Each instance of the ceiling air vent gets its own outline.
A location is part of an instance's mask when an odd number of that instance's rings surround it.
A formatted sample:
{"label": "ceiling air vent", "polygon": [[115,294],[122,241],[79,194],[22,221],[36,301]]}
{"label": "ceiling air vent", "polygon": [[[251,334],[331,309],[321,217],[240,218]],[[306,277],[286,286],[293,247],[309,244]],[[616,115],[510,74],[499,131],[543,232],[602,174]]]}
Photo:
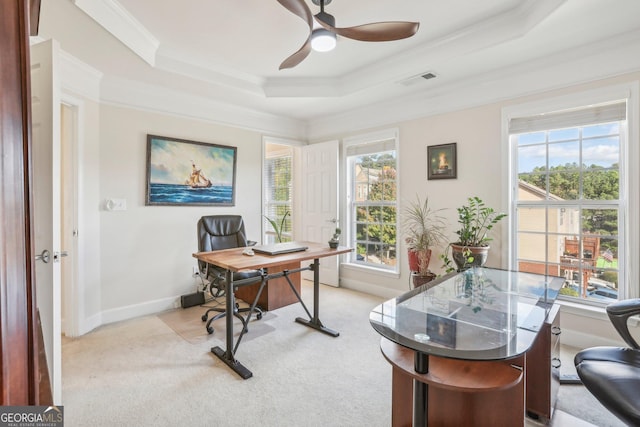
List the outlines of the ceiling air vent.
{"label": "ceiling air vent", "polygon": [[427,80],[433,79],[437,77],[435,73],[431,72],[425,72],[427,73],[423,73],[413,76],[412,76],[401,81],[399,83],[406,86],[410,86],[424,81]]}

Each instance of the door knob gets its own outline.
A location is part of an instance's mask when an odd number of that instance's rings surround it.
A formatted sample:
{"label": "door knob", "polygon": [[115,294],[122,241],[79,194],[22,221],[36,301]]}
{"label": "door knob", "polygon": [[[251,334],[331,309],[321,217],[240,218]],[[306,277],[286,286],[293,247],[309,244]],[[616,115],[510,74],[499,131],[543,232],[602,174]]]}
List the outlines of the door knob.
{"label": "door knob", "polygon": [[44,249],[41,254],[35,256],[35,259],[38,260],[45,262],[43,263],[47,263],[50,261],[51,257],[49,250]]}

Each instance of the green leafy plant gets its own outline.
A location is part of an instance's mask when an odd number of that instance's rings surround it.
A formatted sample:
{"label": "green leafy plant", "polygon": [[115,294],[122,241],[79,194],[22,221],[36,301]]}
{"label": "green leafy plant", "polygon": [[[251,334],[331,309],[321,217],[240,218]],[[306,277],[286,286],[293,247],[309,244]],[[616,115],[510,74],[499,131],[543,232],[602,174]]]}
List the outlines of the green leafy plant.
{"label": "green leafy plant", "polygon": [[[467,199],[467,204],[457,208],[459,228],[456,232],[458,236],[458,240],[452,244],[462,247],[461,252],[457,252],[452,249],[450,244],[445,252],[440,257],[443,262],[442,268],[448,273],[455,270],[453,264],[455,260],[459,270],[463,270],[473,265],[476,260],[474,253],[484,252],[484,258],[481,256],[475,264],[480,265],[484,263],[483,259],[486,259],[486,252],[475,248],[487,247],[492,238],[488,234],[498,222],[507,216],[507,213],[498,212],[494,209],[487,206],[480,197],[474,196]],[[448,249],[452,250],[452,255],[450,259]]]}
{"label": "green leafy plant", "polygon": [[338,241],[341,234],[341,230],[340,228],[336,228],[334,233],[331,240]]}
{"label": "green leafy plant", "polygon": [[478,196],[468,197],[468,204],[457,208],[460,227],[456,232],[458,236],[458,241],[454,244],[467,247],[474,247],[487,246],[492,239],[488,236],[488,232],[501,220],[507,216],[507,213],[496,212],[493,208],[486,206],[484,202]]}
{"label": "green leafy plant", "polygon": [[282,242],[283,234],[285,226],[286,218],[290,215],[290,211],[286,210],[279,223],[275,220],[270,218],[266,216],[264,216],[271,225],[276,235],[276,238],[279,243]]}
{"label": "green leafy plant", "polygon": [[334,233],[328,243],[331,248],[337,248],[339,244],[339,239],[341,234],[341,230],[340,228],[336,228]]}

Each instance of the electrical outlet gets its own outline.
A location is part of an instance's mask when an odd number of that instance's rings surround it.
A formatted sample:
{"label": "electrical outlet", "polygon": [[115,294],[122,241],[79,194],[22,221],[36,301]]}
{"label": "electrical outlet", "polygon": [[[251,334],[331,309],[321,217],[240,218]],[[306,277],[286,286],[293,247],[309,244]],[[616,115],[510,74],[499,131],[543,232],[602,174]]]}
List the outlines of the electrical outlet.
{"label": "electrical outlet", "polygon": [[200,273],[197,266],[193,266],[192,278],[193,277],[197,277],[201,274]]}

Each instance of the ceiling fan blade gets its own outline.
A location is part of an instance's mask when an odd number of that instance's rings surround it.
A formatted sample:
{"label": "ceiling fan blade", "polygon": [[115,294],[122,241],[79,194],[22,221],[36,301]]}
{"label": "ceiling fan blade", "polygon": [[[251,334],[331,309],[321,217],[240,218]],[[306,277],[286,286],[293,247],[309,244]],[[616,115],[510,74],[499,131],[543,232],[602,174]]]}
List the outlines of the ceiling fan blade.
{"label": "ceiling fan blade", "polygon": [[371,23],[357,26],[342,28],[336,28],[318,19],[315,20],[326,29],[344,37],[356,40],[374,42],[399,40],[413,36],[417,31],[419,27],[419,23],[415,22],[401,22],[395,21]]}
{"label": "ceiling fan blade", "polygon": [[313,15],[312,13],[304,1],[305,0],[277,0],[279,3],[291,12],[296,15],[303,19],[308,25],[311,31],[313,27]]}
{"label": "ceiling fan blade", "polygon": [[311,50],[311,39],[309,36],[306,41],[300,49],[282,62],[279,68],[280,70],[285,69],[292,68],[296,66],[306,58],[309,54]]}

